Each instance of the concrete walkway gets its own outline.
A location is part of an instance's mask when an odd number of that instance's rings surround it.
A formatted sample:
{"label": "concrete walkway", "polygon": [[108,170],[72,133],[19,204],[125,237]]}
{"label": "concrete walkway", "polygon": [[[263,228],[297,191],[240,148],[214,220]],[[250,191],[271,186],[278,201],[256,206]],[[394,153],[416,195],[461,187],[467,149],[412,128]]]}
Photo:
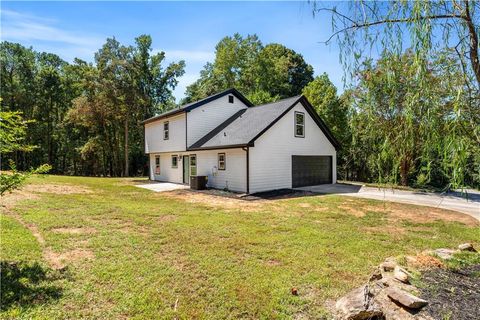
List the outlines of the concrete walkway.
{"label": "concrete walkway", "polygon": [[368,187],[360,185],[346,184],[332,184],[328,185],[322,185],[298,188],[296,189],[324,194],[336,194],[364,198],[396,202],[435,207],[461,212],[469,215],[480,221],[480,191],[469,190],[467,195],[457,192],[451,192],[447,194],[420,192]]}
{"label": "concrete walkway", "polygon": [[189,185],[178,184],[174,183],[164,182],[150,182],[152,183],[148,183],[134,186],[150,190],[156,192],[163,192],[176,190],[183,189],[190,189]]}

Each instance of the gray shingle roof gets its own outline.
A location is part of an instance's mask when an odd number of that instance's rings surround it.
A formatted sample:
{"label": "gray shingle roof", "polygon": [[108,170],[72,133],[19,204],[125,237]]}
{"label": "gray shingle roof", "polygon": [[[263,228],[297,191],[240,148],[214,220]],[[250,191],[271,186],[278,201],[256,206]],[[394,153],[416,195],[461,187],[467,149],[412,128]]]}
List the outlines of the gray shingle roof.
{"label": "gray shingle roof", "polygon": [[199,149],[220,148],[226,146],[246,145],[256,138],[257,136],[283,114],[302,97],[296,96],[271,103],[252,107],[239,111],[205,136],[189,147],[189,149]]}

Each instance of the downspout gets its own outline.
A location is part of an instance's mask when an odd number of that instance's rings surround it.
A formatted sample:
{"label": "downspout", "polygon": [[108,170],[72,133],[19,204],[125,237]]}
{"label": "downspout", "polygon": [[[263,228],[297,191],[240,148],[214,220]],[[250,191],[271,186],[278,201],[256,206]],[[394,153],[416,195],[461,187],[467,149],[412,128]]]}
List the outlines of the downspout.
{"label": "downspout", "polygon": [[246,193],[249,194],[249,147],[242,147],[242,150],[245,151],[246,151]]}

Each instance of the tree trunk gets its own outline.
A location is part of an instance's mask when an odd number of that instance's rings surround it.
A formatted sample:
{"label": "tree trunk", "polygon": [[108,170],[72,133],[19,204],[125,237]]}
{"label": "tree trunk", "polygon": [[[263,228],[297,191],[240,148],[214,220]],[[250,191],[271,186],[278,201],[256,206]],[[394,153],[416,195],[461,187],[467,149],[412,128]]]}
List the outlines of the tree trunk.
{"label": "tree trunk", "polygon": [[469,45],[470,49],[469,51],[470,59],[472,66],[479,88],[480,88],[480,72],[479,49],[479,40],[476,31],[474,23],[472,20],[469,7],[470,5],[469,1],[465,1],[465,13],[466,17],[465,18],[469,32],[469,39],[470,37]]}
{"label": "tree trunk", "polygon": [[129,164],[128,145],[128,133],[129,135],[128,129],[129,131],[128,124],[128,119],[125,119],[124,124],[124,148],[124,162],[125,160],[124,167],[125,165],[124,172],[124,176],[129,176]]}

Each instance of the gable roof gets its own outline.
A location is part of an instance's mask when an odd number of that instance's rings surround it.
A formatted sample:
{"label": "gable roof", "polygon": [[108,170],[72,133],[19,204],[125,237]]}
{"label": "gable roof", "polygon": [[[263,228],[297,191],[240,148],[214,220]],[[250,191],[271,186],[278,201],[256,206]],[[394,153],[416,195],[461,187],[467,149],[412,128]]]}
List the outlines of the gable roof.
{"label": "gable roof", "polygon": [[256,106],[241,110],[225,121],[206,135],[190,146],[187,150],[198,150],[228,148],[238,147],[253,146],[255,140],[259,137],[294,107],[300,101],[307,111],[328,139],[337,150],[341,146],[333,136],[326,125],[320,118],[312,106],[304,96],[296,96],[272,103]]}
{"label": "gable roof", "polygon": [[230,94],[234,95],[248,107],[252,107],[254,105],[235,88],[232,88],[210,96],[200,100],[186,104],[177,108],[163,113],[147,119],[141,122],[143,124],[149,123],[155,121],[169,117],[178,114],[191,111],[192,110],[210,102],[217,99]]}

